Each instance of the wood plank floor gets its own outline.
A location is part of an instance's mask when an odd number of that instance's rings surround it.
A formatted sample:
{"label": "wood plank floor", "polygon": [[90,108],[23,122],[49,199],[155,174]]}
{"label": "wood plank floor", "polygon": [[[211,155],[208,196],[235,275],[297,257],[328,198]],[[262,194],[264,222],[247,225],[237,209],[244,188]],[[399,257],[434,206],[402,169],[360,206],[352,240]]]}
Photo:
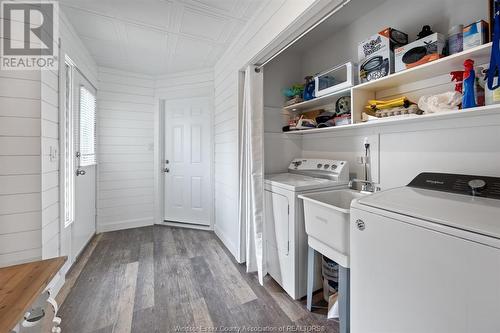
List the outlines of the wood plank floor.
{"label": "wood plank floor", "polygon": [[63,332],[74,333],[134,332],[141,333],[193,332],[240,331],[256,328],[278,331],[283,326],[285,332],[301,329],[309,331],[338,332],[338,322],[326,320],[324,314],[309,313],[305,308],[305,301],[294,301],[268,276],[264,288],[258,283],[256,275],[245,273],[245,267],[236,263],[233,258],[212,232],[160,226],[153,226],[106,233],[100,236],[89,258],[65,299],[59,311]]}

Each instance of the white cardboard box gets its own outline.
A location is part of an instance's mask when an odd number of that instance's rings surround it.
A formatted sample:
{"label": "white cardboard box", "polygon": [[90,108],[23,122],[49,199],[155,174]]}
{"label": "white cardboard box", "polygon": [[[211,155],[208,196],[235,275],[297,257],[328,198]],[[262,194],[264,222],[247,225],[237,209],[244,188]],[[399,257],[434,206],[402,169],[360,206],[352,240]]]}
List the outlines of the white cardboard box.
{"label": "white cardboard box", "polygon": [[436,60],[443,57],[443,50],[445,46],[446,40],[445,36],[439,33],[435,33],[428,36],[417,40],[404,46],[395,49],[395,72],[398,72],[407,69]]}

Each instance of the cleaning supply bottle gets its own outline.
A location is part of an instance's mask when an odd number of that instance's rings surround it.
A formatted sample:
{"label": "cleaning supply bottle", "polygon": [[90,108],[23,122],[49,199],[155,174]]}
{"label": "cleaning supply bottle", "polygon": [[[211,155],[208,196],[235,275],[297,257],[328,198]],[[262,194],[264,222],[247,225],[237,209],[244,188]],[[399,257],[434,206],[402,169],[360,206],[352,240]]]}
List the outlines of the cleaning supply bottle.
{"label": "cleaning supply bottle", "polygon": [[475,89],[476,79],[474,68],[474,61],[470,59],[466,59],[464,63],[465,71],[464,69],[463,84],[463,91],[462,108],[464,109],[469,108],[476,107],[475,93]]}

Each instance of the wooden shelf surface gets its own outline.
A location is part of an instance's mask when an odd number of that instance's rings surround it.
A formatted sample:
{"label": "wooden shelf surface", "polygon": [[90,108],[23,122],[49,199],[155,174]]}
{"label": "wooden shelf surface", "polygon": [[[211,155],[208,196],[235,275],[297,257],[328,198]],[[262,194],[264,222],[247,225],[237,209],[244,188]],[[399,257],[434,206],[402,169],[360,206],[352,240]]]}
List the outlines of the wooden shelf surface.
{"label": "wooden shelf surface", "polygon": [[68,257],[59,257],[51,259],[38,261],[29,263],[0,268],[0,333],[10,332],[22,319],[25,313],[33,302],[42,294],[50,282],[62,267],[66,261]]}

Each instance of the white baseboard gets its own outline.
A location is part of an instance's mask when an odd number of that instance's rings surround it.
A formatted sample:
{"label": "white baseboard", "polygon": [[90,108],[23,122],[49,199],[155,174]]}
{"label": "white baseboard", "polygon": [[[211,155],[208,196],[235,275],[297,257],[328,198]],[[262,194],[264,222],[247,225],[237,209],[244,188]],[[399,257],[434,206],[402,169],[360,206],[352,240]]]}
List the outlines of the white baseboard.
{"label": "white baseboard", "polygon": [[51,291],[51,297],[55,298],[63,286],[65,282],[65,273],[67,273],[63,271],[64,267],[56,274],[56,275],[51,281],[48,286],[48,287]]}
{"label": "white baseboard", "polygon": [[222,242],[231,253],[235,259],[239,262],[239,251],[237,250],[237,246],[232,242],[230,238],[225,235],[223,231],[219,228],[218,229],[217,223],[214,227],[214,231],[215,233]]}
{"label": "white baseboard", "polygon": [[135,219],[115,222],[107,223],[99,223],[98,221],[97,228],[97,233],[100,233],[114,231],[127,229],[148,226],[154,225],[154,218],[152,217],[141,219]]}

